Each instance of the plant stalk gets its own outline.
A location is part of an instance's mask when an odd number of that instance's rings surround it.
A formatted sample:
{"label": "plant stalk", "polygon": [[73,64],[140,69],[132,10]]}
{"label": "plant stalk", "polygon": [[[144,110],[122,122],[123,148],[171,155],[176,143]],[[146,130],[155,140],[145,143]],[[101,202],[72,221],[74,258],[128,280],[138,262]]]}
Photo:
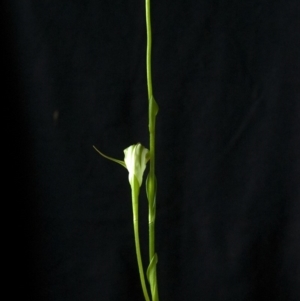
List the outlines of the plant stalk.
{"label": "plant stalk", "polygon": [[132,202],[133,215],[134,235],[136,251],[138,266],[141,284],[145,300],[150,301],[150,298],[148,293],[146,284],[145,280],[144,271],[142,260],[140,247],[139,232],[139,216],[138,212],[139,208],[138,204],[139,192],[140,188],[138,182],[135,178],[135,180],[131,186]]}
{"label": "plant stalk", "polygon": [[[147,39],[146,60],[146,71],[147,79],[148,99],[149,127],[150,161],[150,168],[147,180],[148,213],[149,235],[149,266],[147,272],[147,274],[150,285],[152,297],[152,301],[158,301],[158,294],[156,272],[156,262],[153,258],[157,259],[155,251],[155,228],[156,206],[156,191],[155,162],[155,134],[156,116],[158,111],[158,107],[153,95],[152,80],[151,62],[152,42],[151,21],[150,6],[150,0],[145,0],[146,24]],[[155,265],[150,263],[155,261]]]}

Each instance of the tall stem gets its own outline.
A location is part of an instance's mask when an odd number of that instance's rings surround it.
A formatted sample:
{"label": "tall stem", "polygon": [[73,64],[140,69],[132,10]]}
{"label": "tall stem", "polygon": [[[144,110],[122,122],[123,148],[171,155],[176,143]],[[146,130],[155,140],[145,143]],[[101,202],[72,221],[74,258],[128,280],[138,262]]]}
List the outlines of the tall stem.
{"label": "tall stem", "polygon": [[150,167],[149,174],[147,180],[147,193],[149,210],[148,212],[149,234],[149,266],[147,272],[148,278],[150,285],[152,297],[152,301],[158,301],[158,294],[156,274],[156,268],[157,256],[155,252],[155,228],[156,206],[156,189],[157,189],[155,173],[155,134],[156,116],[158,112],[158,107],[153,95],[152,83],[151,60],[152,42],[151,23],[150,4],[150,0],[145,0],[146,22],[147,39],[146,62],[147,85],[148,93],[148,102],[149,106],[148,110],[149,116],[149,133],[150,155]]}
{"label": "tall stem", "polygon": [[155,128],[157,109],[157,105],[153,96],[152,83],[151,61],[152,41],[151,25],[150,10],[150,0],[146,0],[146,18],[147,40],[146,66],[147,77],[148,99],[149,109],[148,107],[149,119],[149,125],[150,163],[150,169],[148,177],[148,186],[149,216],[148,218],[149,222],[149,260],[151,261],[155,253],[155,234],[154,230],[155,218],[155,194],[156,190],[155,175]]}

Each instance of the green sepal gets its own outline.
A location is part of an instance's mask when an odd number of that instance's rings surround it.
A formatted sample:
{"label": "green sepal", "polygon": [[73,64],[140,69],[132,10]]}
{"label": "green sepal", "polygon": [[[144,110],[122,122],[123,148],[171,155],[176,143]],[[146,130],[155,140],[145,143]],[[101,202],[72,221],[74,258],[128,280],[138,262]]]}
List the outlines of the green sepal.
{"label": "green sepal", "polygon": [[152,300],[158,301],[158,297],[157,282],[156,271],[156,267],[158,260],[157,254],[155,253],[151,260],[146,272],[148,281],[150,285],[150,288],[152,296]]}
{"label": "green sepal", "polygon": [[119,164],[126,168],[125,162],[114,158],[108,156],[99,151],[95,146],[92,147],[103,157],[109,160]]}

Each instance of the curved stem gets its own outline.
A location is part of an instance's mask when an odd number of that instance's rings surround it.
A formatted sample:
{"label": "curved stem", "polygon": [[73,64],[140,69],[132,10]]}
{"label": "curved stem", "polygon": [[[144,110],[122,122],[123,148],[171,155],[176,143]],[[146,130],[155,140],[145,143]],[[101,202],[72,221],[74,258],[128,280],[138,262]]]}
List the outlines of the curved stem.
{"label": "curved stem", "polygon": [[135,243],[138,266],[138,267],[140,278],[142,288],[144,296],[146,301],[150,301],[149,295],[147,289],[145,281],[144,271],[143,266],[141,254],[139,236],[139,228],[138,221],[139,223],[138,214],[138,206],[139,186],[137,180],[135,180],[131,186],[132,194],[132,203],[133,215],[134,235]]}

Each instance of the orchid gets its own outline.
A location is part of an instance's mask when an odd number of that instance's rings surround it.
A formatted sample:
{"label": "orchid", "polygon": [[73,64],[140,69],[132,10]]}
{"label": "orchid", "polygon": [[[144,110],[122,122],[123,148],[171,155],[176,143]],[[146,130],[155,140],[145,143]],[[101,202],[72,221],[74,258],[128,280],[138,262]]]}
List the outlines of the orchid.
{"label": "orchid", "polygon": [[102,156],[105,158],[121,165],[127,169],[129,173],[129,181],[130,185],[131,185],[135,184],[133,183],[135,177],[139,184],[140,188],[142,184],[143,174],[146,168],[146,165],[150,158],[149,151],[149,150],[139,143],[132,145],[124,149],[124,161],[119,160],[108,156],[99,151],[95,146],[93,146],[96,151]]}
{"label": "orchid", "polygon": [[[139,196],[140,188],[142,184],[143,174],[146,168],[146,164],[150,157],[148,149],[143,146],[139,143],[127,147],[124,151],[124,161],[113,158],[104,154],[100,151],[94,146],[93,146],[96,151],[102,156],[107,159],[119,164],[127,169],[129,173],[128,177],[131,189],[133,216],[134,233],[138,265],[142,288],[144,295],[146,301],[150,301],[150,300],[145,281],[145,277],[140,248],[139,231],[138,220],[139,222]],[[153,283],[153,278],[155,267],[152,263],[150,263],[147,272],[149,282]]]}

